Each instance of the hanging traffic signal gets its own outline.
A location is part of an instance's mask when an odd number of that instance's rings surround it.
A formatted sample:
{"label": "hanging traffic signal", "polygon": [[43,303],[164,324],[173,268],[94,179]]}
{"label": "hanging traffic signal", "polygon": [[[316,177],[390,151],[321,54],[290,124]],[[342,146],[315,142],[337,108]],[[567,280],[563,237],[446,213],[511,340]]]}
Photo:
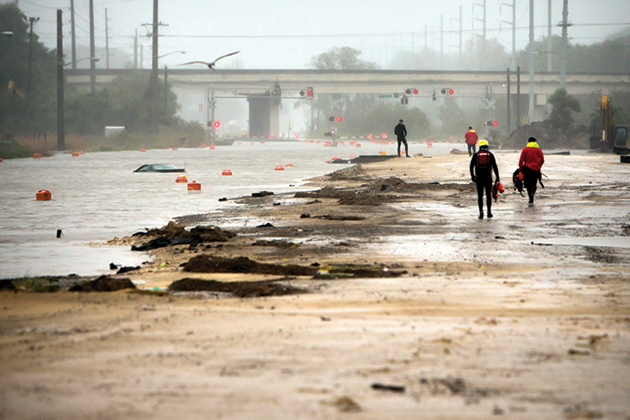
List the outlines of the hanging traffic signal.
{"label": "hanging traffic signal", "polygon": [[313,88],[311,87],[307,87],[307,96],[308,98],[312,98],[313,96]]}
{"label": "hanging traffic signal", "polygon": [[483,125],[488,126],[498,126],[498,122],[496,121],[487,121],[483,123],[485,124]]}
{"label": "hanging traffic signal", "polygon": [[330,122],[340,122],[342,121],[342,117],[340,116],[330,116],[329,119]]}
{"label": "hanging traffic signal", "polygon": [[407,88],[405,91],[406,94],[409,95],[414,94],[412,95],[417,95],[419,93],[418,89],[414,88]]}
{"label": "hanging traffic signal", "polygon": [[221,124],[221,122],[217,120],[216,119],[213,123],[213,125],[215,128],[219,128]]}
{"label": "hanging traffic signal", "polygon": [[452,95],[454,92],[455,91],[451,88],[442,88],[441,91],[442,94],[445,95]]}

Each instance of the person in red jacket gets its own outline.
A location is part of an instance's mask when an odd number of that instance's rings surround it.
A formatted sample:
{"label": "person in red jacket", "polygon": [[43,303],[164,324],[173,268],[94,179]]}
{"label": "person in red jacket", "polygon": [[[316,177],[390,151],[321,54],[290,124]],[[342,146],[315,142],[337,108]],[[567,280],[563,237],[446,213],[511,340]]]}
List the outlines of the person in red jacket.
{"label": "person in red jacket", "polygon": [[469,130],[466,132],[464,137],[465,139],[465,143],[467,144],[469,156],[471,156],[476,153],[476,145],[478,140],[478,136],[472,126],[469,126]]}
{"label": "person in red jacket", "polygon": [[533,204],[538,182],[541,182],[541,168],[545,161],[543,153],[536,141],[535,137],[529,137],[527,146],[522,150],[519,161],[519,169],[524,177],[523,181],[528,193],[529,199],[529,203]]}

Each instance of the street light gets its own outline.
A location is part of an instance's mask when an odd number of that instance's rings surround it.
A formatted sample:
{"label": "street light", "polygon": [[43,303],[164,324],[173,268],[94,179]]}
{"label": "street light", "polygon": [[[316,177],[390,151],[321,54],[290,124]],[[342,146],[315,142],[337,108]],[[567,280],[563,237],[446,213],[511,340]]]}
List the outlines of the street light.
{"label": "street light", "polygon": [[87,58],[83,58],[75,61],[73,62],[64,63],[63,66],[65,67],[70,65],[75,64],[82,61],[89,60],[96,62],[100,61],[100,58],[90,57],[92,58],[88,57]]}
{"label": "street light", "polygon": [[161,56],[158,56],[158,59],[160,59],[169,55],[175,54],[178,53],[182,54],[186,54],[186,51],[175,51],[168,53]]}

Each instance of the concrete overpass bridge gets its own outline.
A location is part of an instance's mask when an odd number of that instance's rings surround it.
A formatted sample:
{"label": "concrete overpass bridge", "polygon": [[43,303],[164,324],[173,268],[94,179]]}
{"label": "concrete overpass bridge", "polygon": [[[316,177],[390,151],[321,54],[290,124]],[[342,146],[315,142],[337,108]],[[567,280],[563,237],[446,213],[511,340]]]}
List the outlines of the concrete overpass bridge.
{"label": "concrete overpass bridge", "polygon": [[[179,95],[208,93],[212,90],[217,97],[247,97],[250,108],[250,135],[277,135],[278,107],[282,99],[296,99],[305,98],[299,94],[311,87],[315,95],[320,94],[363,93],[402,97],[407,89],[417,89],[418,93],[410,96],[443,98],[442,89],[452,89],[454,98],[477,98],[507,94],[507,72],[487,71],[409,71],[387,70],[351,70],[347,71],[325,70],[247,70],[167,69],[161,68],[159,72],[162,78],[167,75],[175,93]],[[630,90],[630,74],[611,74],[569,73],[566,77],[567,91],[571,94],[585,94],[601,91],[604,95],[616,90]],[[534,76],[534,121],[536,108],[543,109],[547,99],[560,85],[560,74],[543,72]],[[85,69],[65,70],[67,85],[90,89],[90,69]],[[97,88],[113,80],[119,75],[129,71],[124,69],[100,69],[95,71]],[[529,91],[529,74],[523,71],[520,76],[521,104]],[[515,95],[517,91],[517,75],[511,72],[511,94]],[[150,69],[139,70],[145,73],[148,80]],[[526,114],[528,99],[522,108]]]}

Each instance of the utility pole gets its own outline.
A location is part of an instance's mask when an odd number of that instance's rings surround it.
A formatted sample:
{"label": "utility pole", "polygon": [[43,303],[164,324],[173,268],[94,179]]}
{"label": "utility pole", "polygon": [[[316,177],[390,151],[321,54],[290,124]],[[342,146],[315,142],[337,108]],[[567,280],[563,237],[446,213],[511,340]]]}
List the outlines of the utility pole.
{"label": "utility pole", "polygon": [[65,148],[65,136],[64,113],[64,94],[63,53],[62,10],[58,8],[57,13],[57,141],[58,145],[57,146],[59,151],[63,151]]}
{"label": "utility pole", "polygon": [[483,25],[483,33],[482,37],[483,41],[482,46],[482,55],[485,59],[486,47],[486,0],[483,0],[483,4],[475,3],[472,5],[473,15],[474,17],[474,12],[475,6],[479,6],[483,8],[483,17],[482,19],[476,18],[473,17],[473,30],[474,28],[474,20],[478,20],[482,21]]}
{"label": "utility pole", "polygon": [[510,85],[511,81],[510,74],[510,69],[508,66],[507,71],[507,131],[508,135],[510,134],[511,130],[511,102]]}
{"label": "utility pole", "polygon": [[443,15],[441,15],[441,21],[440,30],[441,34],[440,43],[440,61],[441,65],[443,63],[444,51],[443,44],[444,46],[444,30],[443,19]]}
{"label": "utility pole", "polygon": [[562,33],[562,40],[561,63],[561,88],[566,89],[566,70],[567,52],[568,36],[567,32],[568,26],[572,26],[568,22],[568,0],[563,0],[563,10]]}
{"label": "utility pole", "polygon": [[134,45],[134,69],[138,69],[138,32],[136,28],[135,32]]}
{"label": "utility pole", "polygon": [[520,88],[520,66],[517,66],[517,91],[516,112],[516,128],[517,130],[520,126],[521,122],[520,113],[520,97],[521,93]]}
{"label": "utility pole", "polygon": [[108,17],[107,8],[105,8],[105,30],[106,50],[106,69],[110,69],[109,54],[109,46],[108,25]]}
{"label": "utility pole", "polygon": [[460,6],[459,9],[460,14],[459,19],[450,18],[451,23],[453,20],[459,22],[459,60],[461,64],[462,62],[462,51],[463,53],[462,46],[462,37],[463,33],[462,28],[462,6]]}
{"label": "utility pole", "polygon": [[508,24],[512,26],[512,67],[515,68],[516,66],[516,54],[515,50],[516,30],[516,0],[513,0],[513,4],[503,3],[500,4],[500,8],[504,5],[512,8],[512,22],[502,21],[501,22]]}
{"label": "utility pole", "polygon": [[459,19],[459,41],[460,59],[460,63],[464,62],[463,61],[463,42],[462,44],[463,38],[463,32],[462,7],[460,4],[459,10],[460,14]]}
{"label": "utility pole", "polygon": [[428,36],[427,25],[425,25],[425,50],[429,49],[428,48]]}
{"label": "utility pole", "polygon": [[151,112],[151,126],[153,130],[157,131],[157,91],[158,69],[158,0],[153,0],[153,12],[152,35],[152,65],[150,81]]}
{"label": "utility pole", "polygon": [[72,62],[72,70],[76,69],[76,63],[77,59],[76,54],[76,40],[75,21],[75,17],[74,0],[71,0],[71,40]]}
{"label": "utility pole", "polygon": [[33,26],[39,19],[39,17],[35,18],[36,17],[30,17],[29,20],[30,25],[29,42],[29,53],[28,76],[28,87],[27,92],[30,100],[32,89],[31,91],[32,85],[32,73],[33,49],[32,45],[33,33]]}
{"label": "utility pole", "polygon": [[529,3],[530,10],[529,11],[529,44],[528,48],[529,58],[529,96],[528,119],[528,123],[531,123],[534,118],[534,58],[534,0],[530,0]]}
{"label": "utility pole", "polygon": [[95,56],[95,47],[94,24],[94,11],[93,0],[89,0],[89,15],[90,37],[90,91],[93,95],[95,93],[96,89],[95,61],[93,59]]}
{"label": "utility pole", "polygon": [[142,69],[143,67],[143,44],[140,44],[140,51],[139,68]]}
{"label": "utility pole", "polygon": [[552,69],[552,47],[553,49],[552,40],[552,0],[548,0],[548,35],[547,50],[548,48],[547,55],[547,72],[550,73]]}
{"label": "utility pole", "polygon": [[164,85],[165,83],[164,92],[164,117],[166,120],[167,116],[167,112],[168,108],[167,104],[168,96],[168,70],[166,64],[164,67]]}

